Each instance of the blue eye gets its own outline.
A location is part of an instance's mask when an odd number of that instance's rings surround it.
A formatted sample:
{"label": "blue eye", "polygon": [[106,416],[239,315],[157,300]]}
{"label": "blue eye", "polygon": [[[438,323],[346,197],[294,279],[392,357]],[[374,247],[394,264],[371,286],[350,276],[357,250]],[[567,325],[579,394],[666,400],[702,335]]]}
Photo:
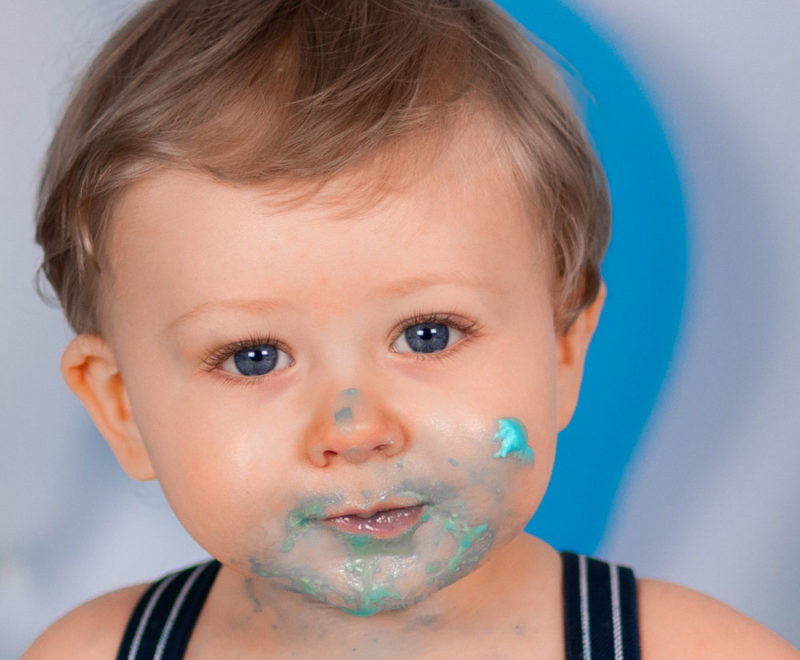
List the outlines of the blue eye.
{"label": "blue eye", "polygon": [[249,377],[262,376],[275,370],[285,368],[291,365],[291,358],[283,351],[272,345],[266,344],[260,344],[246,347],[235,352],[221,364],[223,370]]}
{"label": "blue eye", "polygon": [[409,352],[420,353],[432,353],[441,351],[462,337],[462,333],[458,330],[443,323],[430,321],[418,323],[407,328],[397,339],[391,348],[396,352],[405,353]]}

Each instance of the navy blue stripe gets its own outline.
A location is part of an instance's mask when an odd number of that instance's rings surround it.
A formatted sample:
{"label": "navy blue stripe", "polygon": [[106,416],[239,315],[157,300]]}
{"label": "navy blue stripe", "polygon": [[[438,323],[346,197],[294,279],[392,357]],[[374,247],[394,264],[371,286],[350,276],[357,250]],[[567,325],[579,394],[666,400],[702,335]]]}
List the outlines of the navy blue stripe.
{"label": "navy blue stripe", "polygon": [[117,660],[127,660],[134,638],[148,602],[156,590],[166,577],[154,583],[147,589],[139,600],[130,617],[117,654]]}
{"label": "navy blue stripe", "polygon": [[563,573],[562,578],[564,612],[566,660],[582,660],[583,656],[582,649],[581,623],[580,616],[580,594],[578,556],[571,552],[561,552]]}
{"label": "navy blue stripe", "polygon": [[[150,586],[139,600],[128,623],[117,654],[117,660],[128,660],[132,647],[136,642],[137,631],[153,596],[165,582],[170,581],[160,594],[157,602],[151,610],[140,638],[135,660],[147,660],[153,658],[160,638],[168,619],[173,606],[186,582],[197,567],[197,564],[173,574],[168,574]],[[220,566],[216,560],[210,562],[197,579],[188,594],[179,612],[163,656],[175,660],[181,658],[206,597]]]}
{"label": "navy blue stripe", "polygon": [[589,602],[589,619],[592,660],[614,660],[612,605],[610,578],[610,568],[608,564],[595,559],[588,558],[587,563]]}
{"label": "navy blue stripe", "polygon": [[638,606],[636,583],[633,571],[626,567],[619,567],[619,580],[623,647],[625,654],[625,660],[640,660],[640,648]]}
{"label": "navy blue stripe", "polygon": [[191,567],[179,572],[176,576],[163,591],[150,616],[147,621],[143,636],[135,660],[153,658],[160,636],[173,604],[181,589],[195,567]]}
{"label": "navy blue stripe", "polygon": [[221,564],[216,561],[210,561],[197,578],[188,593],[180,609],[162,656],[162,660],[179,660],[183,657],[187,647],[193,630],[208,594],[219,570]]}

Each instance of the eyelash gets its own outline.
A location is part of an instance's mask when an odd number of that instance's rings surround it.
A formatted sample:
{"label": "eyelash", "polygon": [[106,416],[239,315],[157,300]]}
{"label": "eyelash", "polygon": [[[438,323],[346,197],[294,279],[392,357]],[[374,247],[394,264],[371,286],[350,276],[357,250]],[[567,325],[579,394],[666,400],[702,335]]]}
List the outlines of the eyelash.
{"label": "eyelash", "polygon": [[210,373],[215,372],[226,382],[245,385],[254,384],[262,379],[260,377],[236,376],[225,371],[220,368],[229,358],[239,351],[261,345],[272,345],[291,356],[291,353],[283,342],[271,335],[250,335],[244,339],[238,340],[215,349],[203,359],[203,370]]}
{"label": "eyelash", "polygon": [[[434,353],[413,353],[407,354],[415,359],[424,360],[444,360],[453,356],[455,346],[463,345],[480,333],[479,323],[472,321],[468,321],[452,312],[431,314],[421,313],[415,313],[396,327],[387,338],[392,341],[413,326],[423,324],[440,324],[455,328],[464,335],[455,345]],[[291,353],[286,345],[272,335],[251,335],[243,339],[222,346],[214,350],[203,359],[203,369],[207,372],[216,372],[227,382],[242,384],[253,384],[261,380],[263,376],[247,377],[230,374],[220,369],[221,365],[237,352],[260,345],[271,345],[285,352],[291,357]]]}
{"label": "eyelash", "polygon": [[463,346],[480,333],[480,325],[475,321],[470,321],[452,312],[430,314],[426,313],[415,313],[397,327],[390,333],[389,338],[396,338],[413,326],[423,324],[441,324],[454,328],[462,333],[463,337],[453,345],[442,350],[431,353],[412,353],[403,355],[414,356],[410,359],[425,360],[443,360],[454,357],[456,346]]}

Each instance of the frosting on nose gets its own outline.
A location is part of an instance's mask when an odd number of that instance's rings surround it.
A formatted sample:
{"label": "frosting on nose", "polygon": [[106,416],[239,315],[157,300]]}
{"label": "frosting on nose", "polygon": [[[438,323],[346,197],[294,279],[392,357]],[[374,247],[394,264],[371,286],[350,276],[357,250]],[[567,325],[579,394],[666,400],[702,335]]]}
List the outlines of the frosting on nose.
{"label": "frosting on nose", "polygon": [[353,387],[340,392],[335,398],[331,407],[326,409],[319,425],[311,429],[307,443],[308,455],[313,465],[324,468],[342,461],[353,464],[359,464],[376,458],[387,459],[399,454],[409,445],[405,431],[400,422],[390,411],[383,408],[380,400],[366,396]]}
{"label": "frosting on nose", "polygon": [[339,396],[334,415],[334,423],[338,430],[343,433],[351,433],[354,429],[356,422],[356,414],[359,407],[363,405],[362,397],[356,388],[349,388],[342,391]]}

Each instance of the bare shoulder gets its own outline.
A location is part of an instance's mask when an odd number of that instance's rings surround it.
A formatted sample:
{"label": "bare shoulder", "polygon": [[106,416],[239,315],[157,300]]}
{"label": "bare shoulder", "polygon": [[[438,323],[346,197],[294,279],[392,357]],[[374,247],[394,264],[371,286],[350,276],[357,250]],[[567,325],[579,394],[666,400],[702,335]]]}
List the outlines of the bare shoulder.
{"label": "bare shoulder", "polygon": [[638,590],[642,655],[649,660],[666,658],[741,659],[759,658],[781,660],[800,660],[800,653],[788,643],[761,625],[737,611],[710,597],[686,588],[662,581],[645,579],[638,581]]}
{"label": "bare shoulder", "polygon": [[20,660],[44,660],[52,658],[83,658],[87,660],[115,658],[128,620],[137,602],[149,585],[144,584],[125,588],[103,595],[76,608],[51,625],[33,644]]}

